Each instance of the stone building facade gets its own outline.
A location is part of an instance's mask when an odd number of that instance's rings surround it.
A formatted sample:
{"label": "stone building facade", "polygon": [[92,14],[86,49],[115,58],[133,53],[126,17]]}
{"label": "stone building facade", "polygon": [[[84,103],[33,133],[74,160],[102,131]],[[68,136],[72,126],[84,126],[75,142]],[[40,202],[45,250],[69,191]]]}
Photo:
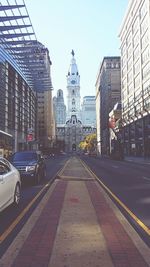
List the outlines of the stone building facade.
{"label": "stone building facade", "polygon": [[121,80],[120,61],[120,57],[104,57],[104,58],[100,67],[97,78],[96,83],[96,110],[97,132],[97,144],[98,152],[101,154],[108,154],[110,150],[109,147],[109,128],[108,124],[109,120],[109,114],[110,112],[113,108],[116,103],[121,101]]}
{"label": "stone building facade", "polygon": [[96,105],[95,96],[84,96],[83,99],[82,107],[82,111],[81,115],[82,117],[82,121],[83,125],[87,125],[91,126],[96,127]]}
{"label": "stone building facade", "polygon": [[122,70],[121,75],[122,85],[121,83],[122,99],[122,115],[123,125],[122,133],[124,144],[124,150],[125,154],[129,155],[140,156],[150,156],[150,0],[133,0],[129,2],[126,14],[123,21],[120,33],[121,49],[121,68]]}
{"label": "stone building facade", "polygon": [[75,55],[73,49],[72,51],[72,57],[67,76],[67,97],[68,101],[67,106],[67,118],[65,124],[59,125],[61,124],[56,124],[56,131],[57,143],[59,143],[63,144],[63,149],[67,152],[78,152],[79,150],[79,143],[83,140],[85,136],[92,133],[96,133],[96,127],[93,127],[89,125],[84,125],[81,120],[81,116],[80,95],[80,77],[78,69],[74,55]]}

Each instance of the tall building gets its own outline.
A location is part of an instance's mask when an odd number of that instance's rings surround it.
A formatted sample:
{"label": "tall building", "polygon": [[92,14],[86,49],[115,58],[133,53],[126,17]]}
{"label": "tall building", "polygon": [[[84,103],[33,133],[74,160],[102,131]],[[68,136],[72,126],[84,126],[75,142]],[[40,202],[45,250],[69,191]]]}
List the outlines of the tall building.
{"label": "tall building", "polygon": [[[11,56],[1,46],[0,51],[0,112],[0,130],[1,130],[12,136],[13,147],[13,151],[21,150],[27,147],[27,141],[28,129],[32,129],[32,133],[34,134],[33,138],[36,138],[36,117],[37,107],[36,94],[31,88],[25,79],[24,74],[21,70],[18,72],[18,67],[15,60],[13,60]],[[4,143],[3,140],[0,140],[0,149],[6,150],[7,144]],[[5,151],[5,154],[8,154],[8,151]]]}
{"label": "tall building", "polygon": [[121,75],[122,85],[121,83],[122,99],[122,108],[123,130],[124,149],[126,154],[130,155],[143,156],[150,156],[150,0],[133,0],[129,2],[126,14],[124,18],[120,32],[121,48],[121,66],[122,70]]}
{"label": "tall building", "polygon": [[65,124],[66,120],[66,107],[64,101],[63,90],[59,89],[57,92],[57,97],[54,97],[53,100],[55,115],[56,125]]}
{"label": "tall building", "polygon": [[38,116],[38,142],[41,150],[45,151],[49,148],[51,147],[54,142],[56,133],[55,132],[55,121],[53,108],[52,99],[52,91],[50,90],[46,90],[37,93],[38,103],[37,118]]}
{"label": "tall building", "polygon": [[107,154],[109,151],[109,130],[108,126],[109,118],[109,114],[112,109],[116,103],[121,101],[121,84],[120,61],[120,57],[104,57],[104,58],[100,67],[97,78],[96,83],[96,110],[97,132],[97,136],[98,152],[101,154]]}
{"label": "tall building", "polygon": [[[37,140],[41,150],[47,150],[47,148],[51,146],[54,141],[55,137],[54,114],[53,107],[52,93],[51,72],[51,66],[52,64],[50,58],[48,49],[43,45],[42,46],[41,42],[37,52],[38,56],[42,62],[44,69],[43,71],[38,71],[38,75],[41,80],[38,84],[37,88],[35,87],[37,98]],[[46,78],[47,75],[50,78]],[[45,87],[44,85],[43,87],[44,83],[45,81]]]}
{"label": "tall building", "polygon": [[[75,54],[73,49],[71,53],[72,57],[67,76],[67,94],[68,92],[67,99],[67,117],[66,121],[64,125],[57,125],[56,130],[57,144],[61,146],[62,150],[63,148],[67,152],[79,151],[79,143],[85,139],[83,138],[89,134],[96,133],[96,128],[88,124],[89,125],[83,125],[81,119],[80,98],[80,77],[78,69],[75,58]],[[54,102],[56,102],[56,98],[55,97]]]}
{"label": "tall building", "polygon": [[83,97],[82,110],[82,124],[84,125],[96,127],[96,105],[95,96],[85,96]]}
{"label": "tall building", "polygon": [[[1,45],[0,50],[0,80],[1,94],[2,98],[0,102],[0,108],[1,112],[0,119],[0,130],[4,131],[12,136],[13,151],[37,147],[41,139],[47,140],[46,145],[47,146],[50,134],[49,121],[51,125],[51,111],[48,105],[52,107],[52,99],[51,92],[52,88],[50,68],[51,62],[48,49],[37,40],[25,5],[24,0],[12,0],[10,5],[7,0],[1,3],[0,14],[1,19],[0,22],[0,41]],[[42,107],[38,97],[40,93],[45,95],[45,101]],[[42,125],[44,122],[44,130],[41,137],[38,125]],[[44,120],[40,121],[42,116],[41,112],[43,112],[43,106],[44,108]],[[49,98],[49,104],[47,101]]]}
{"label": "tall building", "polygon": [[67,109],[67,118],[65,128],[66,135],[65,138],[66,150],[69,151],[78,151],[78,145],[82,139],[82,125],[81,120],[80,99],[80,77],[78,69],[75,58],[75,54],[73,49],[71,53],[72,57],[67,77],[67,100],[68,104]]}

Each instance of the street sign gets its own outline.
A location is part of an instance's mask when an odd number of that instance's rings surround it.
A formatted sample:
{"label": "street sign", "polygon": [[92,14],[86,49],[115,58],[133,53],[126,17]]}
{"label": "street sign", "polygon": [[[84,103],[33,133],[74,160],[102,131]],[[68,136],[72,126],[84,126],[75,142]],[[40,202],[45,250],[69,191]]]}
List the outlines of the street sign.
{"label": "street sign", "polygon": [[27,135],[27,140],[28,142],[33,141],[33,134],[31,133]]}

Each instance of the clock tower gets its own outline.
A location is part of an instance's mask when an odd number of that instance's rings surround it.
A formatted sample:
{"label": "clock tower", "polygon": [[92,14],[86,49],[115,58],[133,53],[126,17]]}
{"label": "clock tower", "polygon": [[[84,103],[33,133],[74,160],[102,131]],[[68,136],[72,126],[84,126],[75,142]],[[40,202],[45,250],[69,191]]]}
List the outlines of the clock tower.
{"label": "clock tower", "polygon": [[81,120],[80,101],[80,77],[77,66],[75,58],[75,54],[73,50],[72,50],[71,54],[72,56],[70,65],[67,76],[67,101],[68,105],[67,114],[67,119],[70,119],[72,115],[76,115],[77,119]]}
{"label": "clock tower", "polygon": [[[83,124],[81,120],[80,99],[80,77],[78,69],[75,58],[75,54],[73,50],[72,49],[71,56],[71,60],[67,76],[67,112],[66,121],[64,125],[60,124],[57,124],[56,131],[57,140],[59,140],[63,142],[59,144],[64,146],[63,147],[64,151],[76,153],[80,150],[79,145],[81,141],[83,141],[84,137],[89,134],[94,133],[96,132],[96,128],[90,127],[89,124],[87,126]],[[60,117],[62,117],[61,111],[60,113]]]}

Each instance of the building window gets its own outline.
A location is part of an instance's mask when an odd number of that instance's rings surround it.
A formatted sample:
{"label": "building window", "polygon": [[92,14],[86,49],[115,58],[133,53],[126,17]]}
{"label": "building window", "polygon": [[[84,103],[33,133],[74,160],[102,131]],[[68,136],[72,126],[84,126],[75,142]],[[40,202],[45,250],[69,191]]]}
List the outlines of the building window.
{"label": "building window", "polygon": [[143,89],[144,95],[148,94],[149,97],[150,87],[150,81],[149,80],[147,81],[143,84]]}
{"label": "building window", "polygon": [[128,71],[131,69],[132,65],[132,58],[131,56],[128,60],[127,65]]}
{"label": "building window", "polygon": [[138,75],[134,80],[134,88],[137,88],[139,86],[140,82],[140,75]]}
{"label": "building window", "polygon": [[140,61],[139,60],[135,63],[134,68],[134,74],[135,76],[139,73],[140,69]]}
{"label": "building window", "polygon": [[137,45],[138,44],[139,44],[140,37],[139,32],[139,30],[134,37],[133,39],[133,43],[134,49]]}
{"label": "building window", "polygon": [[128,36],[126,40],[126,44],[128,47],[131,43],[132,37],[131,31],[128,35]]}
{"label": "building window", "polygon": [[145,99],[144,100],[144,106],[146,109],[150,109],[150,98],[149,97]]}
{"label": "building window", "polygon": [[141,21],[143,19],[147,12],[147,5],[146,1],[145,1],[142,6],[140,10],[139,14]]}
{"label": "building window", "polygon": [[147,16],[146,16],[141,24],[141,28],[140,26],[141,30],[141,35],[143,35],[148,28],[148,20]]}
{"label": "building window", "polygon": [[128,59],[131,57],[132,51],[132,46],[130,45],[127,51],[127,55]]}
{"label": "building window", "polygon": [[134,62],[139,58],[139,46],[134,50],[133,54]]}
{"label": "building window", "polygon": [[142,73],[142,77],[143,79],[147,78],[147,77],[150,73],[150,63],[149,63],[143,68]]}
{"label": "building window", "polygon": [[134,22],[132,28],[132,33],[135,34],[138,28],[138,17],[137,17]]}
{"label": "building window", "polygon": [[128,87],[128,94],[134,93],[133,92],[134,87],[132,82],[131,82]]}
{"label": "building window", "polygon": [[146,48],[142,54],[142,64],[145,64],[149,59],[150,53],[149,52],[149,48],[147,48],[147,50]]}
{"label": "building window", "polygon": [[130,71],[129,72],[127,76],[128,84],[132,81],[132,70]]}
{"label": "building window", "polygon": [[126,53],[126,43],[124,43],[122,47],[121,52],[122,58]]}
{"label": "building window", "polygon": [[143,51],[148,44],[149,42],[149,34],[147,30],[146,32],[142,38],[141,41],[141,45]]}

